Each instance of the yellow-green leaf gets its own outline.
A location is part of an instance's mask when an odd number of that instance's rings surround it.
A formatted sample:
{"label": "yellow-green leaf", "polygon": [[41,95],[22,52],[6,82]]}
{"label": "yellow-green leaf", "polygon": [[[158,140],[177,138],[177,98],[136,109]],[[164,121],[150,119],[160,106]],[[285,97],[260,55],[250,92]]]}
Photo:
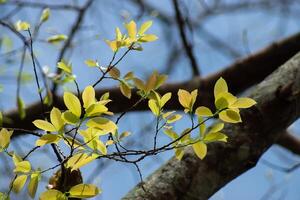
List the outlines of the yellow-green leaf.
{"label": "yellow-green leaf", "polygon": [[181,119],[182,117],[182,116],[178,114],[174,114],[176,115],[173,115],[167,118],[167,123],[173,123]]}
{"label": "yellow-green leaf", "polygon": [[217,98],[217,97],[220,93],[227,92],[228,92],[228,87],[226,82],[221,76],[217,81],[214,87],[214,97]]}
{"label": "yellow-green leaf", "polygon": [[190,110],[190,106],[193,100],[192,98],[193,98],[191,94],[187,91],[182,89],[179,89],[178,92],[179,101],[182,106],[187,109]]}
{"label": "yellow-green leaf", "polygon": [[67,111],[62,114],[62,118],[66,123],[76,125],[76,123],[80,122],[79,121],[79,117],[78,117],[71,112],[69,111]]}
{"label": "yellow-green leaf", "polygon": [[52,190],[47,190],[40,195],[39,200],[67,200],[68,198],[61,192],[57,190],[51,189]]}
{"label": "yellow-green leaf", "polygon": [[136,38],[137,31],[136,26],[136,24],[133,20],[131,21],[127,24],[125,24],[125,26],[127,30],[129,38],[133,40]]}
{"label": "yellow-green leaf", "polygon": [[95,92],[94,88],[90,85],[88,86],[87,86],[84,90],[82,94],[83,106],[84,108],[88,108],[91,104],[95,103]]}
{"label": "yellow-green leaf", "polygon": [[57,63],[57,67],[61,69],[67,73],[70,74],[72,74],[72,65],[67,63],[63,60],[62,61]]}
{"label": "yellow-green leaf", "polygon": [[13,185],[12,188],[15,193],[19,193],[21,191],[25,184],[27,179],[27,175],[20,175],[13,181]]}
{"label": "yellow-green leaf", "polygon": [[41,178],[41,176],[40,172],[35,172],[31,174],[30,179],[28,186],[28,193],[31,198],[34,198],[38,187],[38,184]]}
{"label": "yellow-green leaf", "polygon": [[2,128],[0,132],[0,148],[4,149],[8,147],[10,142],[11,134],[12,136],[13,131],[8,131],[7,129],[3,128]]}
{"label": "yellow-green leaf", "polygon": [[129,85],[122,81],[121,83],[120,81],[120,87],[119,85],[121,93],[126,97],[129,99],[131,98],[131,87],[130,89]]}
{"label": "yellow-green leaf", "polygon": [[148,105],[152,112],[155,116],[159,116],[160,112],[160,109],[157,103],[158,102],[153,99],[151,99],[148,101]]}
{"label": "yellow-green leaf", "polygon": [[43,146],[47,144],[51,144],[53,143],[57,144],[61,138],[60,137],[59,135],[51,134],[48,134],[44,135],[37,140],[35,144],[37,146]]}
{"label": "yellow-green leaf", "polygon": [[69,92],[65,92],[64,95],[64,102],[66,106],[75,116],[80,117],[81,115],[81,105],[79,99],[73,94]]}
{"label": "yellow-green leaf", "polygon": [[212,133],[221,131],[224,127],[224,123],[217,123],[213,125],[209,131],[209,133]]}
{"label": "yellow-green leaf", "polygon": [[25,104],[21,97],[18,97],[17,99],[17,103],[18,111],[20,118],[23,119],[26,117]]}
{"label": "yellow-green leaf", "polygon": [[118,42],[116,41],[105,40],[105,41],[110,48],[111,48],[113,52],[116,52],[117,51],[119,47],[118,46]]}
{"label": "yellow-green leaf", "polygon": [[57,130],[55,131],[60,131],[64,126],[64,122],[62,118],[62,114],[60,110],[55,107],[54,106],[50,113],[50,118],[51,122],[55,128]]}
{"label": "yellow-green leaf", "polygon": [[202,159],[206,156],[207,152],[207,148],[206,144],[200,141],[201,142],[198,142],[192,145],[194,151],[199,158]]}
{"label": "yellow-green leaf", "polygon": [[42,14],[40,18],[40,22],[46,22],[48,19],[50,15],[50,9],[49,8],[45,8],[42,12]]}
{"label": "yellow-green leaf", "polygon": [[117,130],[117,125],[115,123],[108,119],[101,117],[96,117],[87,121],[86,126],[87,126],[91,128],[97,128],[103,131],[113,133]]}
{"label": "yellow-green leaf", "polygon": [[42,130],[48,131],[51,132],[55,132],[56,130],[56,128],[50,123],[44,120],[37,120],[33,121],[33,124],[38,128]]}
{"label": "yellow-green leaf", "polygon": [[213,115],[212,111],[208,108],[204,106],[201,106],[197,108],[195,112],[196,114],[196,115],[200,116],[209,117],[213,116]]}
{"label": "yellow-green leaf", "polygon": [[141,42],[151,42],[157,40],[158,38],[156,35],[152,34],[145,34],[147,35],[143,35],[139,40]]}
{"label": "yellow-green leaf", "polygon": [[135,85],[139,90],[144,91],[146,90],[146,86],[144,82],[140,79],[136,78],[133,78],[133,81]]}
{"label": "yellow-green leaf", "polygon": [[219,113],[219,117],[222,121],[230,123],[237,123],[241,122],[241,118],[239,112],[236,111],[232,109],[227,109],[229,110],[221,111],[223,112]]}
{"label": "yellow-green leaf", "polygon": [[56,34],[58,35],[54,35],[47,38],[47,42],[51,43],[55,43],[53,44],[66,40],[67,38],[67,36],[63,34]]}
{"label": "yellow-green leaf", "polygon": [[256,104],[256,101],[250,98],[238,98],[233,104],[228,107],[231,108],[247,108],[251,107]]}
{"label": "yellow-green leaf", "polygon": [[120,71],[115,67],[110,67],[108,72],[111,77],[115,79],[118,79],[120,76]]}
{"label": "yellow-green leaf", "polygon": [[21,173],[26,173],[30,172],[31,168],[31,165],[29,161],[22,161],[14,164],[16,164],[14,171],[16,173],[20,172]]}
{"label": "yellow-green leaf", "polygon": [[161,97],[160,102],[160,108],[162,108],[171,98],[172,94],[173,93],[169,92],[167,93]]}
{"label": "yellow-green leaf", "polygon": [[221,109],[223,109],[229,107],[234,103],[236,102],[237,98],[230,93],[228,92],[223,92],[219,94],[218,94],[217,98],[215,100],[215,104],[216,108],[220,110]]}
{"label": "yellow-green leaf", "polygon": [[212,133],[208,133],[205,137],[204,140],[207,142],[214,142],[216,141],[227,142],[227,138],[228,138],[225,134],[218,132],[210,132]]}
{"label": "yellow-green leaf", "polygon": [[85,64],[89,67],[99,67],[99,63],[96,61],[89,59],[87,60],[85,60]]}
{"label": "yellow-green leaf", "polygon": [[3,121],[3,115],[1,111],[0,112],[0,127],[2,127]]}
{"label": "yellow-green leaf", "polygon": [[28,22],[19,20],[15,23],[15,26],[16,30],[21,31],[26,31],[30,29],[30,24]]}
{"label": "yellow-green leaf", "polygon": [[93,154],[89,155],[85,153],[78,153],[74,155],[67,161],[67,166],[69,169],[70,167],[72,171],[75,170],[76,170],[85,165],[91,162],[97,158],[98,157],[100,157],[96,154]]}
{"label": "yellow-green leaf", "polygon": [[103,113],[107,112],[108,110],[109,109],[105,106],[97,102],[97,103],[90,105],[86,110],[86,114],[88,117],[100,115]]}
{"label": "yellow-green leaf", "polygon": [[146,21],[146,22],[142,24],[138,32],[139,35],[143,35],[152,25],[152,21]]}
{"label": "yellow-green leaf", "polygon": [[184,149],[182,148],[176,148],[175,151],[175,157],[179,160],[181,160],[184,155]]}
{"label": "yellow-green leaf", "polygon": [[98,189],[97,186],[90,184],[80,184],[73,186],[69,191],[70,197],[77,198],[91,198],[97,196],[100,192],[101,194],[101,190]]}

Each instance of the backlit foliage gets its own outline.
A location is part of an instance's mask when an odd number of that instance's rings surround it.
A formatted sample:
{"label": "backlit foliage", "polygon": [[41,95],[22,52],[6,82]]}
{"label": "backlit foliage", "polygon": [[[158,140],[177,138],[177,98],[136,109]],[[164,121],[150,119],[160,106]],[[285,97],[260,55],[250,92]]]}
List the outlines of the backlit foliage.
{"label": "backlit foliage", "polygon": [[[32,122],[40,132],[37,136],[34,147],[30,153],[22,158],[9,148],[13,130],[2,128],[0,132],[0,151],[10,157],[15,167],[12,171],[15,175],[11,182],[8,192],[0,193],[0,199],[9,199],[11,191],[18,193],[27,185],[27,190],[30,197],[34,198],[43,173],[61,166],[72,171],[78,170],[82,167],[98,159],[106,158],[123,162],[137,163],[144,157],[154,155],[169,150],[174,150],[176,158],[180,160],[184,155],[185,148],[192,147],[195,153],[200,159],[204,159],[209,150],[206,144],[214,142],[227,142],[227,136],[223,131],[224,123],[241,123],[240,109],[252,107],[256,102],[251,98],[238,98],[229,93],[226,81],[222,78],[217,81],[214,88],[215,107],[213,111],[207,107],[196,104],[198,97],[198,90],[189,91],[179,88],[177,95],[170,93],[160,94],[157,90],[167,80],[167,76],[154,71],[146,81],[137,77],[131,71],[124,74],[117,68],[117,64],[130,50],[142,50],[141,44],[158,40],[156,35],[147,33],[153,21],[144,22],[138,29],[134,21],[125,24],[126,33],[122,33],[118,27],[115,31],[115,39],[105,41],[114,53],[113,57],[109,65],[102,67],[96,60],[88,59],[83,62],[89,67],[100,69],[100,76],[98,81],[87,86],[80,95],[79,89],[77,94],[67,91],[63,93],[63,99],[66,109],[60,109],[53,106],[49,113],[42,119],[37,119]],[[105,93],[99,98],[94,88],[106,78],[116,81],[122,94],[127,98],[131,98],[134,88],[140,98],[133,106],[143,102],[148,102],[149,109],[153,114],[156,121],[156,129],[154,134],[153,149],[140,151],[121,148],[121,142],[132,135],[129,131],[119,129],[118,124],[124,113],[114,122],[112,116],[114,115],[109,106],[114,99],[110,99],[109,93]],[[35,169],[27,158],[33,151],[44,148],[45,145],[61,146],[66,145],[70,151],[57,166],[51,166],[47,169]],[[66,193],[51,187],[40,195],[39,200],[65,200],[69,198],[91,198],[101,193],[100,189],[94,185],[86,183],[80,183],[71,187]],[[72,64],[64,59],[57,63],[60,72],[56,74],[45,73],[47,78],[60,85],[73,81],[77,87],[76,77],[73,73]],[[178,133],[174,129],[174,124],[185,116],[190,117],[191,124]],[[168,111],[164,106],[174,99],[178,100],[182,107],[184,112]],[[157,145],[157,136],[161,131],[172,140],[161,146]],[[30,26],[29,22],[18,21],[15,25],[17,31],[30,31]],[[45,39],[50,43],[58,43],[67,39],[65,35],[59,34]],[[40,18],[40,23],[46,22],[50,16],[50,10],[45,8]],[[52,105],[52,94],[47,92],[42,103]],[[20,117],[24,118],[25,114],[23,102],[18,99]],[[221,119],[208,129],[206,124],[209,119]],[[117,61],[114,60],[117,53],[121,51],[121,47],[127,49]],[[132,160],[123,158],[134,154],[139,158]],[[0,122],[3,116],[0,112]],[[197,123],[193,121],[197,117]]]}

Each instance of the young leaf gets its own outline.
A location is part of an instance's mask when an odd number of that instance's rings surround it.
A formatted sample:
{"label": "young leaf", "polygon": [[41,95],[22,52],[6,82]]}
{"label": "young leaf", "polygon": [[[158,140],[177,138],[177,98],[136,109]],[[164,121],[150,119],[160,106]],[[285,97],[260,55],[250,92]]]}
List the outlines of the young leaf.
{"label": "young leaf", "polygon": [[188,91],[181,89],[179,89],[178,92],[179,101],[181,105],[185,108],[189,108],[190,106],[191,100],[192,102],[192,97],[190,93]]}
{"label": "young leaf", "polygon": [[40,18],[40,22],[46,22],[48,19],[50,15],[50,9],[49,8],[45,8],[42,12],[42,14]]}
{"label": "young leaf", "polygon": [[2,128],[0,132],[0,149],[6,149],[9,145],[11,136],[13,132],[11,131],[6,130],[8,129]]}
{"label": "young leaf", "polygon": [[57,190],[51,189],[52,190],[48,190],[44,192],[40,195],[39,200],[67,200],[68,198],[61,192]]}
{"label": "young leaf", "polygon": [[140,36],[144,34],[152,25],[152,21],[146,21],[146,22],[142,24],[138,32],[138,33]]}
{"label": "young leaf", "polygon": [[15,23],[15,27],[17,31],[26,31],[30,29],[30,24],[28,22],[19,20]]}
{"label": "young leaf", "polygon": [[40,172],[35,172],[31,174],[30,179],[28,186],[28,193],[31,198],[34,198],[37,190],[38,184],[41,178],[41,176]]}
{"label": "young leaf", "polygon": [[73,114],[79,118],[81,115],[81,105],[79,99],[73,94],[69,92],[65,92],[63,98],[64,98],[64,102],[66,106]]}
{"label": "young leaf", "polygon": [[145,34],[147,35],[143,35],[139,40],[141,42],[151,42],[157,40],[158,38],[156,35],[152,34]]}
{"label": "young leaf", "polygon": [[51,144],[53,143],[57,144],[61,138],[57,135],[51,134],[47,134],[45,135],[44,135],[37,140],[35,144],[37,146],[43,146],[47,144]]}
{"label": "young leaf", "polygon": [[115,79],[121,78],[120,77],[120,71],[115,67],[110,67],[108,72],[111,77]]}
{"label": "young leaf", "polygon": [[72,65],[71,64],[67,64],[63,59],[62,61],[57,63],[57,67],[61,69],[65,72],[69,74],[72,74]]}
{"label": "young leaf", "polygon": [[100,155],[94,154],[89,155],[85,153],[79,153],[74,155],[67,161],[67,166],[69,169],[70,167],[72,171],[75,170],[76,170],[85,165],[91,162],[96,159]]}
{"label": "young leaf", "polygon": [[224,92],[228,92],[228,87],[226,82],[221,76],[217,81],[214,87],[214,95],[215,99],[216,99],[218,95]]}
{"label": "young leaf", "polygon": [[22,173],[27,173],[31,171],[31,165],[29,161],[23,161],[16,163],[15,170],[14,168],[14,173],[19,173],[17,172]]}
{"label": "young leaf", "polygon": [[3,121],[3,115],[1,111],[0,112],[0,127],[2,127]]}
{"label": "young leaf", "polygon": [[69,111],[67,111],[62,114],[62,118],[66,123],[76,125],[79,121],[79,117],[78,117],[71,112]]}
{"label": "young leaf", "polygon": [[120,81],[120,87],[119,85],[121,93],[126,97],[129,99],[131,98],[131,87],[130,89],[129,85],[122,81],[121,83]]}
{"label": "young leaf", "polygon": [[210,133],[209,133],[205,136],[204,141],[209,142],[213,142],[218,141],[223,142],[227,142],[227,138],[228,138],[225,134],[218,132],[212,132]]}
{"label": "young leaf", "polygon": [[197,108],[195,112],[196,114],[196,115],[205,117],[209,117],[213,116],[213,114],[210,109],[204,106],[201,106]]}
{"label": "young leaf", "polygon": [[251,107],[256,104],[256,101],[250,98],[238,98],[234,103],[229,106],[231,108],[247,108]]}
{"label": "young leaf", "polygon": [[155,116],[159,116],[160,112],[160,109],[157,103],[158,102],[153,99],[151,99],[148,101],[148,105],[152,112]]}
{"label": "young leaf", "polygon": [[25,184],[27,179],[27,175],[20,175],[13,181],[13,185],[12,188],[15,193],[19,193],[21,191]]}
{"label": "young leaf", "polygon": [[167,93],[161,97],[160,102],[160,108],[162,108],[171,98],[172,94],[173,93],[169,92]]}
{"label": "young leaf", "polygon": [[55,107],[54,106],[50,113],[50,118],[51,122],[55,128],[57,130],[55,131],[60,131],[64,126],[64,122],[61,116],[62,116],[62,114],[60,110]]}
{"label": "young leaf", "polygon": [[182,116],[178,114],[174,114],[176,115],[173,115],[167,118],[167,123],[173,123],[181,119],[182,117]]}
{"label": "young leaf", "polygon": [[67,39],[67,36],[63,34],[57,34],[59,35],[54,35],[50,37],[47,38],[47,42],[55,44],[56,43],[63,41]]}
{"label": "young leaf", "polygon": [[93,87],[89,85],[90,86],[87,86],[84,90],[82,94],[83,106],[84,108],[88,108],[91,104],[95,103],[95,91]]}
{"label": "young leaf", "polygon": [[18,97],[17,99],[17,103],[18,111],[20,118],[23,119],[26,117],[25,104],[21,97]]}
{"label": "young leaf", "polygon": [[88,120],[86,124],[87,127],[100,129],[101,130],[105,132],[107,132],[114,133],[117,129],[117,125],[113,122],[112,121],[102,117],[95,117],[95,118]]}
{"label": "young leaf", "polygon": [[136,24],[133,20],[131,21],[127,24],[125,24],[126,30],[127,28],[128,35],[130,39],[135,40],[136,38],[137,31],[136,28]]}
{"label": "young leaf", "polygon": [[100,115],[103,113],[107,112],[108,110],[108,108],[107,107],[103,105],[98,102],[97,103],[90,105],[86,110],[86,114],[88,117]]}
{"label": "young leaf", "polygon": [[99,67],[99,63],[96,61],[89,59],[87,60],[85,60],[85,64],[89,67]]}
{"label": "young leaf", "polygon": [[207,152],[207,148],[206,144],[200,141],[192,145],[193,149],[196,154],[201,160],[206,156]]}
{"label": "young leaf", "polygon": [[219,117],[222,121],[230,123],[237,123],[241,122],[241,118],[239,112],[236,112],[238,111],[231,109],[227,109],[229,110],[221,111],[223,112],[219,113]]}
{"label": "young leaf", "polygon": [[48,131],[51,132],[56,132],[57,130],[52,124],[44,120],[36,120],[32,122],[34,123],[33,124],[38,128],[42,130]]}
{"label": "young leaf", "polygon": [[100,192],[101,194],[101,190],[98,189],[97,186],[90,184],[80,184],[73,186],[69,191],[70,197],[77,198],[91,198],[97,196]]}

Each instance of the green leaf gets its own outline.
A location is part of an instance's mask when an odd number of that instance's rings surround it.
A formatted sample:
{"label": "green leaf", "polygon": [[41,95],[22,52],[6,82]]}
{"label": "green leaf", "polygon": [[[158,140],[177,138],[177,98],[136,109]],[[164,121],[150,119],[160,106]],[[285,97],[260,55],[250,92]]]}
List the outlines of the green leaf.
{"label": "green leaf", "polygon": [[119,137],[119,140],[125,139],[124,138],[129,136],[130,134],[131,136],[131,133],[127,131],[125,131],[121,133]]}
{"label": "green leaf", "polygon": [[103,113],[107,112],[108,110],[108,108],[100,103],[96,103],[91,105],[86,109],[86,114],[88,117],[100,115]]}
{"label": "green leaf", "polygon": [[67,168],[71,168],[72,171],[81,168],[83,166],[88,164],[100,156],[96,154],[87,155],[89,154],[83,153],[78,153],[74,155],[67,161]]}
{"label": "green leaf", "polygon": [[162,108],[171,98],[172,94],[173,93],[169,92],[167,93],[161,97],[160,102],[160,108]]}
{"label": "green leaf", "polygon": [[146,21],[146,22],[142,24],[138,32],[139,35],[143,35],[152,25],[152,21]]}
{"label": "green leaf", "polygon": [[3,115],[1,111],[0,112],[0,127],[2,127],[3,123]]}
{"label": "green leaf", "polygon": [[143,35],[139,40],[141,42],[151,42],[157,40],[158,38],[156,35],[152,34],[145,34],[147,35]]}
{"label": "green leaf", "polygon": [[131,87],[130,89],[129,85],[122,81],[121,83],[120,81],[120,85],[119,85],[121,93],[126,97],[129,99],[131,98]]}
{"label": "green leaf", "polygon": [[228,92],[228,87],[226,82],[221,76],[217,81],[214,87],[214,95],[215,99],[216,99],[218,95],[224,92]]}
{"label": "green leaf", "polygon": [[15,23],[15,27],[17,31],[26,31],[30,29],[30,24],[28,22],[19,20]]}
{"label": "green leaf", "polygon": [[13,181],[13,185],[12,188],[15,193],[19,193],[21,191],[25,184],[27,179],[27,175],[20,175]]}
{"label": "green leaf", "polygon": [[101,130],[105,132],[107,132],[114,133],[117,129],[117,125],[113,122],[112,121],[102,117],[95,117],[95,118],[88,120],[86,124],[87,127],[100,129]]}
{"label": "green leaf", "polygon": [[25,104],[21,97],[18,97],[17,99],[17,103],[18,111],[20,118],[23,119],[26,117]]}
{"label": "green leaf", "polygon": [[223,112],[219,113],[219,117],[222,121],[230,123],[237,123],[241,122],[241,118],[239,112],[236,112],[238,111],[231,109],[227,109],[229,110],[221,111]]}
{"label": "green leaf", "polygon": [[238,98],[233,104],[228,107],[231,108],[247,108],[251,107],[256,104],[256,101],[250,98]]}
{"label": "green leaf", "polygon": [[197,108],[195,112],[196,114],[196,115],[205,117],[209,117],[213,116],[213,115],[212,111],[208,108],[204,106],[201,106]]}
{"label": "green leaf", "polygon": [[84,90],[82,94],[83,106],[84,108],[88,108],[90,105],[95,103],[95,92],[94,88],[90,85],[88,86],[84,89]]}
{"label": "green leaf", "polygon": [[77,198],[91,198],[97,196],[100,192],[101,194],[101,190],[98,189],[97,186],[90,184],[80,184],[73,186],[69,191],[70,197]]}
{"label": "green leaf", "polygon": [[62,118],[66,123],[76,125],[79,121],[79,117],[78,117],[75,115],[70,111],[67,111],[62,114]]}
{"label": "green leaf", "polygon": [[224,134],[220,132],[213,132],[209,133],[205,136],[204,141],[209,142],[221,141],[222,142],[227,142],[227,138],[229,138]]}
{"label": "green leaf", "polygon": [[206,156],[207,152],[207,148],[206,144],[200,141],[201,142],[198,142],[192,145],[193,149],[196,154],[201,160]]}
{"label": "green leaf", "polygon": [[52,190],[48,190],[44,192],[40,195],[39,200],[67,200],[68,198],[61,192],[57,190],[51,189]]}
{"label": "green leaf", "polygon": [[155,116],[159,116],[160,112],[160,109],[157,103],[158,102],[153,99],[151,99],[148,101],[148,105],[152,112]]}
{"label": "green leaf", "polygon": [[40,18],[40,22],[45,22],[49,19],[50,13],[50,9],[49,8],[45,8],[42,12],[42,14]]}
{"label": "green leaf", "polygon": [[51,132],[56,132],[57,130],[52,124],[44,120],[36,120],[32,122],[34,123],[33,124],[38,128],[42,130],[48,131]]}
{"label": "green leaf", "polygon": [[23,173],[27,173],[31,171],[31,165],[29,161],[22,161],[14,164],[16,164],[14,171],[14,173],[19,173],[17,172]]}
{"label": "green leaf", "polygon": [[57,63],[57,67],[61,69],[65,72],[69,74],[72,74],[72,65],[70,64],[68,64],[63,60]]}
{"label": "green leaf", "polygon": [[128,35],[130,39],[135,40],[136,38],[137,31],[136,28],[136,24],[133,20],[131,21],[127,24],[125,24],[126,30],[127,28]]}
{"label": "green leaf", "polygon": [[182,117],[182,116],[178,114],[174,114],[176,115],[173,115],[167,118],[167,123],[173,123],[181,119]]}
{"label": "green leaf", "polygon": [[56,43],[63,41],[67,39],[67,36],[63,34],[56,34],[58,35],[54,35],[52,36],[47,38],[47,42],[55,44]]}
{"label": "green leaf", "polygon": [[38,187],[38,184],[41,178],[41,176],[40,172],[35,172],[31,174],[30,179],[28,186],[28,193],[31,198],[34,198]]}
{"label": "green leaf", "polygon": [[185,108],[189,108],[190,106],[190,104],[192,100],[192,96],[191,95],[188,91],[181,89],[179,89],[178,92],[178,96],[180,104]]}
{"label": "green leaf", "polygon": [[[10,197],[5,194],[1,192],[0,193],[0,200],[10,200]],[[0,0],[0,3],[1,5],[1,1],[4,1],[2,0]]]}
{"label": "green leaf", "polygon": [[7,129],[3,128],[2,128],[0,132],[0,148],[5,149],[9,146],[10,143],[10,139],[13,133],[13,131],[8,131]]}
{"label": "green leaf", "polygon": [[63,98],[64,98],[64,102],[66,106],[69,110],[70,111],[76,116],[79,118],[81,115],[81,105],[79,99],[73,94],[69,92],[65,92]]}
{"label": "green leaf", "polygon": [[174,140],[178,138],[178,134],[174,131],[170,129],[165,129],[164,132],[165,134]]}
{"label": "green leaf", "polygon": [[96,61],[89,59],[87,60],[85,60],[85,64],[89,67],[99,67],[99,63]]}
{"label": "green leaf", "polygon": [[58,131],[62,130],[64,126],[64,122],[62,118],[62,114],[60,110],[55,107],[54,106],[50,113],[50,118],[51,122],[55,128],[57,132]]}
{"label": "green leaf", "polygon": [[226,108],[230,107],[232,104],[236,102],[237,98],[230,93],[226,92],[225,92],[218,94],[218,96],[215,100],[215,104],[216,108],[220,110]]}
{"label": "green leaf", "polygon": [[179,160],[181,160],[184,155],[184,149],[182,148],[176,148],[175,151],[175,157]]}
{"label": "green leaf", "polygon": [[221,131],[224,127],[224,123],[217,123],[212,126],[212,127],[209,131],[209,133],[212,133]]}
{"label": "green leaf", "polygon": [[51,144],[53,143],[57,144],[60,140],[62,138],[58,135],[52,134],[48,134],[44,135],[37,140],[35,144],[37,146],[43,146],[47,144]]}

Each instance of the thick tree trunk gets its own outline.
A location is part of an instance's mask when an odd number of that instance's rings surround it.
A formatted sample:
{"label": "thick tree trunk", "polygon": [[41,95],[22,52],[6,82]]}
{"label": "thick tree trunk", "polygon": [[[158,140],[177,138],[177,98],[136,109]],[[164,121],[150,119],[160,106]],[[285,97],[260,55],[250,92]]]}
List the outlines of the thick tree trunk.
{"label": "thick tree trunk", "polygon": [[300,113],[300,52],[291,59],[254,88],[250,96],[255,99],[258,103],[255,107],[242,111],[242,115],[243,123],[227,125],[224,131],[229,137],[229,142],[224,144],[209,144],[207,157],[203,160],[198,159],[190,149],[186,151],[182,161],[178,161],[174,158],[171,159],[147,179],[144,185],[145,191],[138,185],[124,197],[124,199],[137,200],[143,199],[160,200],[182,199],[191,200],[206,200],[222,187],[235,178],[253,167],[264,152],[277,140],[287,127],[299,117]]}

